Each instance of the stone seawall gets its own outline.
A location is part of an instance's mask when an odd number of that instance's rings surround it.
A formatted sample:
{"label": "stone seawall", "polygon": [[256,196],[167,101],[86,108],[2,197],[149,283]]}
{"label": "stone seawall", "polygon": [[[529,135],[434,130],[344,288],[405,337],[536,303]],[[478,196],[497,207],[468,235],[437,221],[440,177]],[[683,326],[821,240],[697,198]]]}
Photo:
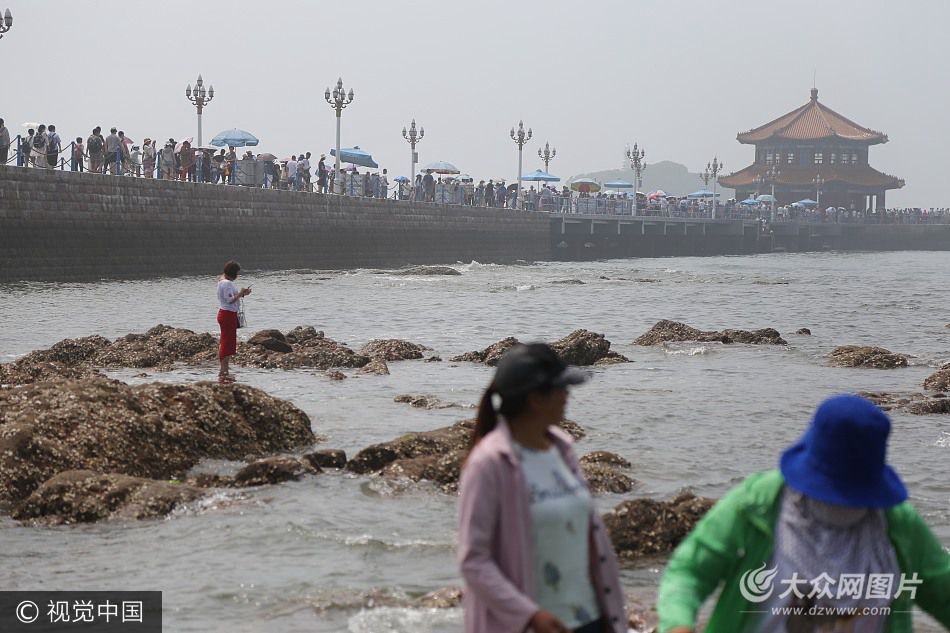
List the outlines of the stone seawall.
{"label": "stone seawall", "polygon": [[43,280],[85,280],[217,273],[226,259],[237,258],[247,269],[338,269],[364,267],[395,267],[412,264],[447,264],[462,261],[498,262],[551,259],[549,221],[543,214],[388,201],[290,192],[7,167],[0,167],[0,281]]}

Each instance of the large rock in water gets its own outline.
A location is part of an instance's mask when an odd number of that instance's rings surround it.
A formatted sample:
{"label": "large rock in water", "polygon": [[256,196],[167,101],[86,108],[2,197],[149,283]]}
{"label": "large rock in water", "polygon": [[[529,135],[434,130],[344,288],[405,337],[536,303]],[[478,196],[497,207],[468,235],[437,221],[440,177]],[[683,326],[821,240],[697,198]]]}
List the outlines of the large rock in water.
{"label": "large rock in water", "polygon": [[45,482],[18,506],[11,515],[17,520],[32,520],[47,524],[92,522],[108,519],[144,519],[164,516],[180,504],[195,500],[207,492],[201,488],[169,482],[111,473],[106,474],[85,470],[69,470],[57,474]]}
{"label": "large rock in water", "polygon": [[675,342],[717,342],[725,344],[737,343],[752,344],[772,344],[783,345],[788,344],[774,328],[766,328],[752,331],[731,329],[720,331],[702,331],[682,323],[669,320],[660,320],[650,330],[636,339],[633,344],[644,346],[649,346]]}
{"label": "large rock in water", "polygon": [[102,378],[77,381],[61,380],[38,383],[10,389],[0,389],[0,502],[22,500],[53,476],[68,470],[84,470],[156,479],[178,478],[204,458],[241,460],[248,455],[261,456],[309,445],[315,441],[308,416],[294,405],[247,386],[198,383],[191,385],[149,384],[134,386]]}
{"label": "large rock in water", "polygon": [[943,393],[932,395],[920,393],[860,392],[857,394],[868,399],[885,411],[900,410],[915,415],[946,414],[950,413],[950,399]]}
{"label": "large rock in water", "polygon": [[[456,492],[461,466],[468,449],[476,420],[471,419],[458,422],[450,426],[423,432],[407,434],[388,442],[370,446],[357,453],[346,465],[347,470],[359,474],[380,473],[385,476],[406,478],[415,481],[424,480],[434,482],[447,492]],[[563,421],[560,427],[576,439],[583,437],[584,431],[575,422]]]}
{"label": "large rock in water", "polygon": [[[594,333],[584,329],[579,329],[566,336],[550,344],[564,362],[572,365],[587,366],[597,364],[610,364],[620,362],[629,362],[627,358],[615,352],[610,351],[611,343],[601,334]],[[452,362],[478,362],[494,367],[506,352],[519,343],[515,337],[508,337],[482,350],[471,352],[452,358]]]}
{"label": "large rock in water", "polygon": [[950,391],[950,363],[944,365],[925,379],[923,385],[926,390],[930,391],[945,392]]}
{"label": "large rock in water", "polygon": [[658,501],[650,499],[638,499],[623,502],[605,514],[603,518],[619,558],[630,560],[646,556],[670,553],[714,504],[714,500],[696,496],[690,492],[684,492],[669,501]]}
{"label": "large rock in water", "polygon": [[[267,345],[244,343],[239,344],[231,363],[241,366],[250,366],[271,369],[285,369],[312,368],[324,370],[339,368],[361,368],[371,361],[368,357],[357,353],[345,345],[325,337],[324,333],[313,328],[298,326],[282,337],[284,342],[291,348],[289,352],[283,347],[277,349],[279,340],[273,333],[267,336],[272,342]],[[212,362],[216,357],[216,353],[203,359],[206,362]]]}
{"label": "large rock in water", "polygon": [[283,333],[275,329],[261,330],[251,337],[247,342],[250,345],[257,345],[269,350],[281,353],[288,353],[293,351],[293,347],[288,342]]}
{"label": "large rock in water", "polygon": [[842,367],[863,367],[881,369],[887,369],[904,367],[908,365],[907,356],[895,353],[883,348],[870,346],[840,346],[831,351],[828,356],[832,365]]}
{"label": "large rock in water", "polygon": [[369,342],[360,349],[359,354],[372,358],[380,358],[385,361],[389,362],[407,360],[420,359],[424,356],[423,352],[428,351],[430,348],[417,344],[396,339],[376,339]]}

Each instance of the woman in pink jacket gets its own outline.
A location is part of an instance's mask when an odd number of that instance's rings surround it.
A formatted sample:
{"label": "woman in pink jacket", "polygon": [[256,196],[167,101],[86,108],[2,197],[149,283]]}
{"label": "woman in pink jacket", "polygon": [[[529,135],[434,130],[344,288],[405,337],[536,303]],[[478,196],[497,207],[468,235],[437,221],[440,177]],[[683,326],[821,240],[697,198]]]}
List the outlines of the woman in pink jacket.
{"label": "woman in pink jacket", "polygon": [[[627,626],[617,560],[567,435],[556,426],[563,418],[568,397],[567,386],[583,383],[588,376],[577,369],[568,367],[548,345],[536,344],[515,346],[499,362],[494,379],[482,397],[471,448],[462,472],[459,517],[459,560],[464,581],[465,633],[625,633]],[[493,400],[500,398],[497,415]]]}

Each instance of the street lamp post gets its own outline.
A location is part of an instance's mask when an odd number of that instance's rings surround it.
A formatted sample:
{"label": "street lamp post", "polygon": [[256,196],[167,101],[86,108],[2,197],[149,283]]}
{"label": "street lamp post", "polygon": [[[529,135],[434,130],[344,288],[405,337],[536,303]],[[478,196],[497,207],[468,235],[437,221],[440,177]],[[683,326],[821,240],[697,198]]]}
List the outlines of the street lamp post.
{"label": "street lamp post", "polygon": [[811,181],[815,184],[816,190],[816,208],[820,211],[821,207],[820,204],[820,197],[822,190],[822,188],[825,183],[825,179],[819,174]]}
{"label": "street lamp post", "polygon": [[342,190],[342,183],[340,167],[340,157],[341,147],[340,143],[341,131],[341,118],[342,110],[346,108],[354,99],[354,93],[352,88],[346,94],[341,77],[338,81],[332,92],[327,88],[325,92],[325,98],[327,102],[336,112],[336,146],[334,186],[338,191]]}
{"label": "street lamp post", "polygon": [[[716,219],[717,213],[717,196],[718,174],[723,170],[723,163],[718,161],[718,157],[714,157],[713,161],[707,164],[705,172],[713,182],[713,196],[712,219]],[[706,186],[708,187],[708,181]]]}
{"label": "street lamp post", "polygon": [[414,186],[415,182],[415,164],[417,163],[416,146],[421,141],[424,136],[424,128],[420,127],[417,131],[415,119],[412,119],[408,132],[405,126],[402,130],[402,136],[410,144],[411,150],[411,175],[410,186]]}
{"label": "street lamp post", "polygon": [[13,22],[13,17],[11,12],[8,7],[4,12],[2,20],[0,20],[0,39],[2,39],[4,33],[5,33],[11,29]]}
{"label": "street lamp post", "polygon": [[519,156],[518,163],[517,202],[518,209],[523,209],[523,204],[521,187],[522,179],[522,169],[523,147],[532,138],[532,132],[531,128],[524,130],[523,121],[519,121],[519,125],[517,131],[511,127],[510,135],[511,139],[515,142],[518,147],[518,152]]}
{"label": "street lamp post", "polygon": [[555,158],[556,154],[556,149],[549,147],[549,143],[546,141],[543,151],[539,148],[538,152],[539,158],[543,161],[545,168],[544,170],[547,174],[549,170],[549,163]]}
{"label": "street lamp post", "polygon": [[639,148],[636,142],[632,149],[628,147],[625,153],[626,158],[630,161],[631,168],[634,172],[634,192],[632,214],[636,217],[638,210],[638,204],[637,193],[642,185],[642,172],[646,170],[645,154],[645,150]]}
{"label": "street lamp post", "polygon": [[197,108],[198,130],[197,139],[198,137],[198,147],[202,146],[202,114],[203,108],[214,98],[214,89],[211,85],[206,91],[202,77],[199,73],[194,89],[190,84],[186,87],[185,95],[187,99]]}
{"label": "street lamp post", "polygon": [[781,172],[778,169],[776,165],[773,165],[766,171],[765,176],[766,180],[771,184],[771,199],[770,222],[775,223],[775,183]]}

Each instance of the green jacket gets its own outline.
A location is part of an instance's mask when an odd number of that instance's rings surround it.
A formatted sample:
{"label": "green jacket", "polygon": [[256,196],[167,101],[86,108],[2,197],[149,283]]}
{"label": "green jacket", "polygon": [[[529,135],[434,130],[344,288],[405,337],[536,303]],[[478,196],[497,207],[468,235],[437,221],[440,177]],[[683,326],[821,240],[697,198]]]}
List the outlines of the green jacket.
{"label": "green jacket", "polygon": [[[778,470],[752,475],[728,493],[711,509],[673,553],[661,580],[658,601],[659,631],[664,633],[677,626],[695,627],[697,614],[703,602],[722,583],[722,592],[705,629],[707,633],[739,633],[745,630],[751,609],[762,608],[747,601],[740,592],[740,578],[746,571],[755,569],[770,561],[773,553],[773,532],[778,517],[784,480]],[[917,588],[915,603],[950,630],[950,556],[908,501],[886,510],[889,537],[894,547],[901,572],[911,577],[915,571],[923,582]],[[910,593],[906,591],[894,600],[886,628],[887,633],[911,633],[912,626]]]}

